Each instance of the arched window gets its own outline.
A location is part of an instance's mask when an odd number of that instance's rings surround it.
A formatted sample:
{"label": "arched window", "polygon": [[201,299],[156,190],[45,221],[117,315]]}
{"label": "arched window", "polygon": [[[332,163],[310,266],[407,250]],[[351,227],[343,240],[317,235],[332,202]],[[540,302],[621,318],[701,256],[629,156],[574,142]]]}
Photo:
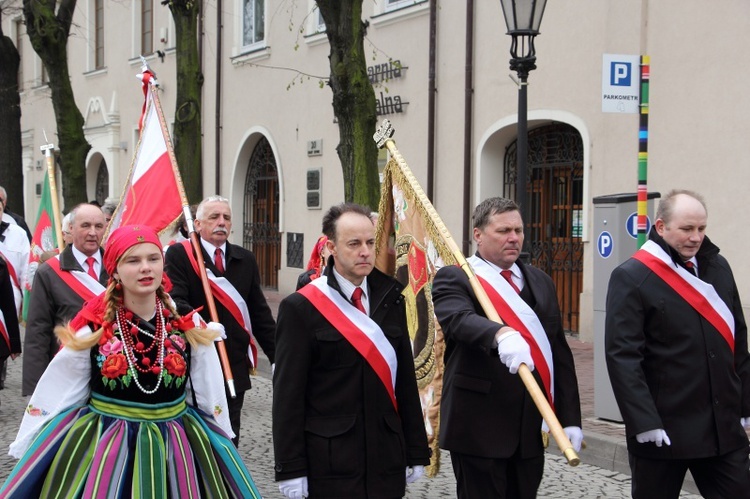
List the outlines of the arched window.
{"label": "arched window", "polygon": [[95,199],[100,205],[104,205],[105,201],[109,194],[109,174],[106,161],[102,158],[98,168],[95,189]]}

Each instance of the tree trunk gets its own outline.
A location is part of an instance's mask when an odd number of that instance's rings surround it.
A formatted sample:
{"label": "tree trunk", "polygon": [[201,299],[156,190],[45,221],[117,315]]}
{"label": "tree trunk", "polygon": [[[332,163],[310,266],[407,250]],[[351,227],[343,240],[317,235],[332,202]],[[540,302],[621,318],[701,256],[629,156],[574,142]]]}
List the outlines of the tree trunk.
{"label": "tree trunk", "polygon": [[91,147],[85,137],[83,129],[84,119],[76,104],[68,70],[67,41],[77,0],[60,0],[56,14],[55,9],[58,0],[23,0],[23,6],[29,38],[36,53],[40,56],[48,75],[52,102],[55,115],[59,147],[64,207],[63,211],[67,212],[77,204],[87,201],[85,162],[87,154]]}
{"label": "tree trunk", "polygon": [[367,25],[362,21],[362,0],[317,0],[318,7],[325,22],[330,48],[329,58],[331,71],[329,84],[333,93],[333,109],[339,125],[340,141],[337,150],[342,165],[346,201],[353,201],[374,209],[378,207],[380,191],[377,163],[378,149],[372,137],[376,129],[377,120],[375,94],[368,77],[364,49],[364,40]]}
{"label": "tree trunk", "polygon": [[179,166],[186,194],[190,203],[196,203],[202,200],[202,140],[201,117],[201,92],[203,80],[198,53],[198,29],[197,20],[199,12],[200,2],[188,0],[176,1],[168,2],[175,24],[176,32],[176,69],[177,83],[176,87],[175,128],[173,140],[176,159]]}
{"label": "tree trunk", "polygon": [[22,153],[21,132],[21,116],[20,97],[18,89],[18,73],[20,62],[20,54],[11,39],[3,34],[0,15],[0,177],[3,186],[7,191],[9,204],[7,208],[14,212],[24,216],[24,199]]}

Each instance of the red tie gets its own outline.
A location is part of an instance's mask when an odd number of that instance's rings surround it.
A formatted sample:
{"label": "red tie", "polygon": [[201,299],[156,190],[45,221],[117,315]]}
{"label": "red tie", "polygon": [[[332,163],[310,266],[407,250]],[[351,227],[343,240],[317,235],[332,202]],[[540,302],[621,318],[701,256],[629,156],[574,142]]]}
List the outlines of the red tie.
{"label": "red tie", "polygon": [[95,267],[96,259],[93,257],[89,257],[85,259],[88,266],[88,274],[94,279],[98,281],[98,277],[95,271]]}
{"label": "red tie", "polygon": [[685,266],[689,272],[690,272],[694,275],[697,276],[697,270],[695,267],[694,263],[691,261],[686,261],[685,264]]}
{"label": "red tie", "polygon": [[518,294],[520,294],[520,291],[512,279],[512,273],[511,271],[506,269],[501,271],[501,274],[505,279]]}
{"label": "red tie", "polygon": [[352,302],[355,307],[362,312],[366,314],[366,311],[362,303],[361,299],[363,292],[362,288],[356,287],[352,295]]}
{"label": "red tie", "polygon": [[217,270],[222,275],[225,271],[222,256],[222,251],[219,247],[215,249],[214,260],[215,266]]}

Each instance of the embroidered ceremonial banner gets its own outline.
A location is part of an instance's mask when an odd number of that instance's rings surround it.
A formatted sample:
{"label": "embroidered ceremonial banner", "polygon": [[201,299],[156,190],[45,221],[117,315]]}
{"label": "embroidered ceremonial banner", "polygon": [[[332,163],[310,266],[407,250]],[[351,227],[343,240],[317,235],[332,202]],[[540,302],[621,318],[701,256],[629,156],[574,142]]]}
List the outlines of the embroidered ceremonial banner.
{"label": "embroidered ceremonial banner", "polygon": [[42,189],[42,193],[34,231],[32,238],[24,293],[23,320],[25,321],[27,317],[29,300],[35,274],[38,267],[41,263],[43,253],[56,252],[58,247],[58,243],[55,229],[55,225],[59,223],[53,209],[50,191],[49,176],[45,174]]}
{"label": "embroidered ceremonial banner", "polygon": [[160,235],[172,229],[182,211],[182,202],[173,164],[169,134],[167,125],[164,121],[155,87],[155,78],[151,70],[144,70],[141,77],[145,98],[140,124],[140,137],[136,147],[127,181],[107,232],[108,234],[121,225],[148,225],[155,229]]}
{"label": "embroidered ceremonial banner", "polygon": [[395,352],[377,323],[346,300],[337,292],[329,287],[327,283],[327,278],[316,279],[299,291],[323,316],[362,356],[372,368],[383,384],[394,406],[398,410],[397,401],[395,395],[395,382],[398,364]]}
{"label": "embroidered ceremonial banner", "polygon": [[425,422],[429,445],[432,450],[431,464],[426,468],[427,476],[434,476],[439,472],[440,452],[438,443],[439,413],[442,389],[444,340],[439,324],[435,318],[432,300],[432,282],[438,269],[445,265],[455,265],[456,261],[422,204],[404,176],[395,160],[391,158],[384,170],[378,221],[376,229],[377,268],[387,274],[393,276],[405,286],[402,293],[405,298],[409,333],[412,345],[416,375]]}
{"label": "embroidered ceremonial banner", "polygon": [[[241,325],[248,334],[250,338],[248,355],[252,364],[253,368],[257,368],[257,349],[252,332],[252,328],[251,321],[247,304],[242,296],[236,289],[226,278],[215,276],[211,270],[207,268],[206,270],[213,296],[217,300],[227,309],[237,323]],[[194,254],[192,244],[188,239],[179,243],[183,246],[194,270],[198,275],[200,271],[198,264]]]}
{"label": "embroidered ceremonial banner", "polygon": [[716,329],[726,341],[734,353],[735,322],[733,314],[728,306],[720,297],[712,285],[700,279],[672,261],[669,255],[657,244],[652,241],[647,241],[632,257],[644,264],[673,289]]}
{"label": "embroidered ceremonial banner", "polygon": [[549,403],[554,409],[554,366],[551,345],[542,325],[535,313],[503,277],[485,261],[475,255],[466,259],[474,270],[490,300],[505,324],[520,332],[530,348],[535,368],[542,380]]}

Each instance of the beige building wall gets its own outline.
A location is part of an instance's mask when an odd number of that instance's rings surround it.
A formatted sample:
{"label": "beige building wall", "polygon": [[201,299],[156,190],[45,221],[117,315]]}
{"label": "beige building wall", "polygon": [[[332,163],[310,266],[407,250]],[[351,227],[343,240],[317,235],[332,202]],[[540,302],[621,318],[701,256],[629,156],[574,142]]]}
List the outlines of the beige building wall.
{"label": "beige building wall", "polygon": [[[555,122],[570,124],[582,135],[584,154],[584,267],[580,334],[585,340],[593,337],[592,298],[594,291],[593,267],[596,235],[592,233],[593,197],[637,190],[638,115],[602,113],[602,54],[651,55],[651,84],[649,124],[649,190],[664,193],[675,187],[695,189],[706,195],[710,212],[708,234],[732,263],[741,296],[750,301],[750,268],[740,255],[749,238],[741,230],[745,186],[750,184],[749,154],[750,104],[745,86],[750,76],[750,58],[743,42],[750,30],[750,4],[744,0],[725,0],[719,8],[710,9],[700,0],[549,1],[536,42],[538,68],[529,75],[528,100],[529,129]],[[319,233],[323,210],[306,208],[306,170],[322,169],[322,209],[343,200],[342,176],[337,154],[338,130],[333,118],[330,88],[318,84],[329,75],[327,37],[315,33],[317,17],[313,0],[265,0],[265,40],[252,50],[242,50],[242,0],[205,1],[202,44],[205,81],[203,95],[204,195],[219,193],[229,197],[236,217],[232,242],[241,243],[247,167],[254,146],[262,136],[270,142],[278,168],[281,244],[279,291],[291,292],[301,269],[288,267],[286,233],[304,234],[304,261]],[[132,158],[142,94],[135,76],[140,67],[140,2],[105,2],[105,70],[93,70],[92,36],[93,0],[79,1],[69,47],[71,78],[92,147],[87,166],[89,195],[93,198],[97,168],[103,157],[109,170],[109,196],[118,198]],[[394,124],[398,147],[424,187],[427,182],[429,1],[363,2],[368,29],[365,46],[371,66],[398,60],[404,67],[399,78],[375,84],[377,98],[401,97],[403,112],[386,115]],[[503,154],[516,137],[517,89],[508,69],[510,39],[507,35],[499,1],[474,0],[471,133],[471,207],[485,197],[502,194]],[[439,0],[437,4],[436,97],[434,204],[456,240],[463,240],[463,207],[467,2]],[[54,142],[54,122],[48,91],[39,81],[40,64],[26,38],[24,48],[23,131],[27,218],[32,218],[39,204],[33,190],[45,172],[36,168],[45,129]],[[161,101],[168,119],[174,116],[174,26],[167,8],[154,1],[154,48],[165,52],[164,60],[153,54],[147,58],[162,84]],[[308,141],[322,140],[321,155],[308,156]],[[3,15],[4,32],[13,33],[15,20]],[[220,183],[216,184],[216,166],[220,166]],[[222,164],[216,165],[217,142]]]}

